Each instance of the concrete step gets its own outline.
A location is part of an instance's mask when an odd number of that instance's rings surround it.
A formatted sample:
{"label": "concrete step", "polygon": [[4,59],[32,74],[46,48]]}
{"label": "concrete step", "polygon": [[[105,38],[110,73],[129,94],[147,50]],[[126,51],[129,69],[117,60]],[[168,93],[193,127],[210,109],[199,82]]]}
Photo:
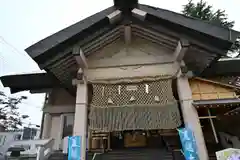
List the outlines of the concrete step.
{"label": "concrete step", "polygon": [[158,159],[165,160],[173,160],[173,157],[171,153],[166,151],[167,150],[159,149],[127,149],[125,150],[116,150],[106,153],[102,154],[97,157],[96,156],[96,160],[151,160],[160,160]]}
{"label": "concrete step", "polygon": [[[184,159],[183,155],[179,152],[174,152],[174,158],[172,154],[172,153],[162,149],[127,149],[123,150],[115,150],[107,153],[99,154],[95,157],[95,160],[151,160],[149,159],[154,160],[184,160]],[[49,160],[68,160],[68,158],[67,154],[64,154],[60,152],[53,152],[48,159]],[[94,153],[89,152],[87,153],[88,157],[87,160],[92,160]],[[216,160],[216,158],[215,154],[209,154],[209,160]]]}
{"label": "concrete step", "polygon": [[[66,154],[62,154],[64,153],[56,151],[54,152],[49,156],[48,160],[68,160],[68,155]],[[95,153],[88,152],[87,155],[87,157],[88,155],[87,160],[92,160],[93,154]]]}

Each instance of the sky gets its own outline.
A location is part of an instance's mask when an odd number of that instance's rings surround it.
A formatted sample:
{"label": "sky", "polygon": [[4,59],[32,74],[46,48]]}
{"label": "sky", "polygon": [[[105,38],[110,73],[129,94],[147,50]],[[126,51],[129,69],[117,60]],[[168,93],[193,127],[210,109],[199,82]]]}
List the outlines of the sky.
{"label": "sky", "polygon": [[[83,19],[93,14],[113,5],[113,0],[104,0],[100,1],[94,0],[20,0],[0,0],[0,76],[14,74],[33,72],[39,72],[40,70],[37,65],[27,54],[24,49],[31,45],[48,36]],[[21,92],[10,96],[15,96],[24,95],[28,97],[19,107],[22,114],[26,114],[30,116],[30,118],[24,121],[25,125],[29,123],[40,125],[42,115],[41,108],[44,102],[44,94],[31,94],[28,92]],[[238,11],[240,4],[240,0],[207,0],[208,3],[212,5],[216,9],[224,9],[228,15],[229,19],[235,21],[235,25],[234,29],[240,31],[240,18],[238,15]],[[139,3],[145,4],[177,12],[181,12],[182,6],[188,2],[188,0],[170,0],[166,1],[154,0],[139,0]],[[0,91],[4,91],[10,95],[9,88],[3,88],[0,82]]]}

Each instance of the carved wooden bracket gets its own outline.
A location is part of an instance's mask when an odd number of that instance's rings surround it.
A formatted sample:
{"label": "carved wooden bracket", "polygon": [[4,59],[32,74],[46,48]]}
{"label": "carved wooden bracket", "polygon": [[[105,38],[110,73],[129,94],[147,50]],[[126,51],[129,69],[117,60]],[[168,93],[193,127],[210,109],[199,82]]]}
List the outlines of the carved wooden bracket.
{"label": "carved wooden bracket", "polygon": [[79,47],[81,46],[77,46],[73,47],[73,54],[76,60],[78,65],[82,68],[88,68],[88,65],[87,60],[81,48]]}
{"label": "carved wooden bracket", "polygon": [[188,41],[184,39],[181,39],[178,43],[178,44],[174,52],[174,56],[176,59],[176,61],[181,62],[183,60],[184,56],[188,49],[189,45],[190,45]]}

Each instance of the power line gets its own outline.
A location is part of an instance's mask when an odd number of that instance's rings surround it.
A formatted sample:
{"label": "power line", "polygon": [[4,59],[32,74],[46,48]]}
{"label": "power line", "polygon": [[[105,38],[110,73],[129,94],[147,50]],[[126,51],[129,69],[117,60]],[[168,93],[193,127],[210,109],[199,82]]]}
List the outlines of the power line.
{"label": "power line", "polygon": [[[4,61],[4,57],[0,55],[0,75],[1,77],[4,72],[5,72],[4,67],[4,65],[7,65],[8,67],[13,69],[11,65],[10,65]],[[0,51],[0,53],[1,53],[1,52]]]}
{"label": "power line", "polygon": [[43,109],[44,105],[41,106],[41,105],[32,104],[27,102],[23,102],[23,100],[21,103],[17,104],[18,106],[21,105],[26,105],[28,107],[33,107],[37,109]]}
{"label": "power line", "polygon": [[[18,49],[8,42],[1,36],[0,37],[0,38],[6,45],[12,49],[14,50],[12,51],[16,51],[15,52],[26,57],[26,53],[25,55],[24,53],[19,51]],[[2,42],[2,44],[3,44],[3,43]]]}
{"label": "power line", "polygon": [[3,56],[1,56],[0,59],[0,68],[1,66],[0,71],[0,76],[3,76],[1,75],[7,71],[8,70],[4,69],[5,65],[8,66],[6,67],[11,69],[9,70],[14,70],[18,69],[16,70],[20,69],[12,66],[14,65],[12,65],[6,61],[5,61]]}
{"label": "power line", "polygon": [[[20,51],[14,46],[10,43],[5,40],[1,35],[0,37],[0,41],[1,39],[0,43],[3,45],[8,47],[11,51],[9,52],[12,52],[13,54],[13,52],[18,54],[22,56],[25,56],[27,58],[31,58],[25,54],[25,53]],[[4,65],[6,65],[10,68],[16,70],[15,66],[14,69],[11,64],[8,64],[8,63],[4,61],[4,57],[5,56],[1,56],[3,57],[2,60],[2,62],[6,64]],[[3,52],[2,54],[3,55]]]}

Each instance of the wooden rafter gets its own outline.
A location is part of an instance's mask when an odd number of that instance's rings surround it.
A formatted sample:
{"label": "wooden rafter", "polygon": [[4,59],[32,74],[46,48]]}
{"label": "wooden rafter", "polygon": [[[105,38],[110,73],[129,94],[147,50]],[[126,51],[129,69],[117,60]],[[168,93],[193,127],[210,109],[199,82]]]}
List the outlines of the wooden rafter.
{"label": "wooden rafter", "polygon": [[225,87],[236,89],[240,89],[240,87],[234,86],[235,85],[226,84],[224,83],[211,80],[199,77],[194,77],[193,79],[199,80],[202,81],[211,83],[219,85]]}
{"label": "wooden rafter", "polygon": [[122,16],[121,12],[122,13],[120,10],[117,10],[108,15],[107,16],[111,24],[115,23],[121,19],[121,14]]}
{"label": "wooden rafter", "polygon": [[73,54],[76,60],[78,65],[82,68],[88,68],[88,65],[87,60],[81,48],[79,47],[81,46],[77,46],[73,48]]}
{"label": "wooden rafter", "polygon": [[133,16],[143,21],[145,20],[147,14],[148,13],[144,11],[136,8],[135,7],[132,11]]}
{"label": "wooden rafter", "polygon": [[189,42],[186,40],[180,40],[178,43],[178,44],[175,50],[173,55],[176,59],[176,61],[181,63],[181,61],[182,61],[185,54],[186,53],[189,46]]}

